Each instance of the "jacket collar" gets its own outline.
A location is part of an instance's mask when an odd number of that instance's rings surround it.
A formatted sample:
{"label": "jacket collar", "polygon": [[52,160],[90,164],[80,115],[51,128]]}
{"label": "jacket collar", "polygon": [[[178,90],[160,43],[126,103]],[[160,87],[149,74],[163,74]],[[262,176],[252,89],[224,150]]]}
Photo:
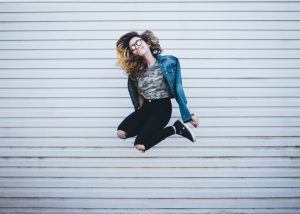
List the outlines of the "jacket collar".
{"label": "jacket collar", "polygon": [[156,58],[161,62],[164,60],[166,56],[160,55],[162,54],[158,54],[157,53]]}
{"label": "jacket collar", "polygon": [[156,57],[158,61],[159,61],[161,66],[159,67],[163,70],[167,70],[167,66],[165,62],[168,62],[166,60],[168,57],[164,55],[158,54],[157,53]]}

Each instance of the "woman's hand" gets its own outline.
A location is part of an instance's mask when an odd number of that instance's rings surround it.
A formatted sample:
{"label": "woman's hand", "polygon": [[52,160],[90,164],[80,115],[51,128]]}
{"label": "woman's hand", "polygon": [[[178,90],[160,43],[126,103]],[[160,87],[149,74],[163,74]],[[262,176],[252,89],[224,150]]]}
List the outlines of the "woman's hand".
{"label": "woman's hand", "polygon": [[196,128],[199,124],[199,119],[196,117],[198,116],[192,115],[192,121],[191,119],[190,124],[194,126]]}

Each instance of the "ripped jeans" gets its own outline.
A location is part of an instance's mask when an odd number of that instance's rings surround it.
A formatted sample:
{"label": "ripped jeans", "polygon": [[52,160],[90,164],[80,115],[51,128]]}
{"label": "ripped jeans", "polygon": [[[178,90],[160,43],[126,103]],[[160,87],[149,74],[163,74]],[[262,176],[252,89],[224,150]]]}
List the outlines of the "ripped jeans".
{"label": "ripped jeans", "polygon": [[143,105],[140,109],[136,110],[126,117],[120,124],[117,129],[122,130],[127,133],[126,138],[137,136],[134,142],[134,145],[140,144],[145,146],[144,152],[157,144],[161,141],[170,136],[174,134],[175,132],[172,126],[165,127],[170,120],[172,112],[172,105],[170,97],[165,98],[157,99],[144,99]]}

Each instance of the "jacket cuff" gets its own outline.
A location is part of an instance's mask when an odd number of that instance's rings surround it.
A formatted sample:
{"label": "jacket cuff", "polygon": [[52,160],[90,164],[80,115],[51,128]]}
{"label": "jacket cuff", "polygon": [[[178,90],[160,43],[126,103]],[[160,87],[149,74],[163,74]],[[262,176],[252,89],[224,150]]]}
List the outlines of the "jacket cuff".
{"label": "jacket cuff", "polygon": [[188,120],[182,122],[186,123],[192,121],[192,119],[188,119]]}

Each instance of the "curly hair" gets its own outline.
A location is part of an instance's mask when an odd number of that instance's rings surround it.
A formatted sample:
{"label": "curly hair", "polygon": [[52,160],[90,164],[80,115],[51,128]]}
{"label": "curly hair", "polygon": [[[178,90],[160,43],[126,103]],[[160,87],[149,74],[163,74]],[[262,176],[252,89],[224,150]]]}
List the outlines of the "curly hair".
{"label": "curly hair", "polygon": [[145,71],[147,67],[147,63],[143,57],[141,56],[134,55],[130,49],[129,45],[129,41],[134,37],[139,37],[145,41],[150,46],[149,48],[153,56],[154,55],[155,56],[159,54],[163,51],[159,43],[159,39],[154,35],[152,31],[148,30],[147,30],[141,34],[139,34],[135,31],[130,31],[132,32],[127,33],[119,38],[116,43],[116,51],[118,56],[118,60],[117,62],[121,67],[127,74],[128,76],[134,80],[136,80],[139,73],[141,72],[145,72]]}

